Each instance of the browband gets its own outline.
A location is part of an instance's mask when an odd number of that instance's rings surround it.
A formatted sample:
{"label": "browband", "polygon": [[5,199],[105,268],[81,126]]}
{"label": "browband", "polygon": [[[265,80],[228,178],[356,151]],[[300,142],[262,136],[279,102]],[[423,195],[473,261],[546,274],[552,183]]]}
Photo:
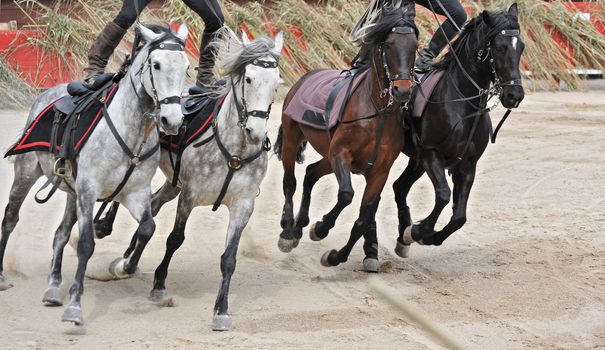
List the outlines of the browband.
{"label": "browband", "polygon": [[258,66],[264,68],[277,68],[278,66],[278,62],[276,61],[268,61],[257,59],[255,59],[252,63],[252,65]]}
{"label": "browband", "polygon": [[497,35],[509,36],[513,37],[515,36],[519,36],[520,34],[520,30],[518,29],[506,29],[508,30],[503,30]]}
{"label": "browband", "polygon": [[409,26],[396,26],[398,27],[393,27],[391,30],[391,32],[402,34],[414,34],[416,33],[414,29],[415,28],[413,28]]}

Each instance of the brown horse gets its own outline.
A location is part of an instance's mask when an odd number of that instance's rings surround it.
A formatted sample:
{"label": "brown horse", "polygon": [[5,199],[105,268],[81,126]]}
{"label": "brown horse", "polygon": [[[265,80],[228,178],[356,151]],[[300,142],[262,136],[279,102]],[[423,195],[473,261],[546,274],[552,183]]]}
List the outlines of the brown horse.
{"label": "brown horse", "polygon": [[[375,216],[380,197],[391,167],[404,145],[404,131],[400,112],[409,99],[412,84],[411,73],[418,44],[416,28],[414,24],[415,11],[413,1],[393,10],[384,10],[381,18],[364,38],[364,42],[371,51],[371,59],[356,73],[350,84],[355,88],[348,88],[350,97],[338,114],[338,125],[330,129],[327,122],[324,129],[309,126],[301,122],[305,117],[287,112],[298,91],[315,91],[316,79],[324,74],[335,74],[332,70],[311,71],[304,76],[292,87],[285,99],[280,130],[274,151],[282,161],[284,170],[283,187],[285,199],[281,221],[282,232],[278,244],[281,251],[288,252],[297,246],[304,227],[309,223],[308,213],[313,185],[323,176],[335,172],[339,187],[337,203],[329,213],[311,227],[310,238],[316,241],[325,238],[343,209],[351,203],[354,193],[351,183],[351,173],[362,174],[367,181],[358,218],[354,224],[349,240],[342,249],[326,252],[320,260],[323,266],[335,266],[346,261],[353,247],[362,235],[365,239],[364,250],[365,254],[364,269],[369,272],[377,272],[379,268]],[[293,197],[296,187],[294,168],[296,160],[300,161],[307,140],[324,159],[308,166],[304,180],[302,201],[297,220],[293,216]],[[374,113],[367,114],[368,106],[373,108]],[[328,119],[330,114],[327,110],[323,119]]]}

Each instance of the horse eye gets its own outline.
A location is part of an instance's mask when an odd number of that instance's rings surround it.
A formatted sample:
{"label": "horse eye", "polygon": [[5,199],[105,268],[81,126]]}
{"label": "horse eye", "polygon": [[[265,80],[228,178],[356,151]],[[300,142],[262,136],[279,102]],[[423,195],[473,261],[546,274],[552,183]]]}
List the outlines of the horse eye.
{"label": "horse eye", "polygon": [[245,78],[246,83],[250,84],[251,83],[251,79],[248,77]]}
{"label": "horse eye", "polygon": [[158,62],[154,62],[153,64],[153,68],[157,70],[160,70],[160,63]]}

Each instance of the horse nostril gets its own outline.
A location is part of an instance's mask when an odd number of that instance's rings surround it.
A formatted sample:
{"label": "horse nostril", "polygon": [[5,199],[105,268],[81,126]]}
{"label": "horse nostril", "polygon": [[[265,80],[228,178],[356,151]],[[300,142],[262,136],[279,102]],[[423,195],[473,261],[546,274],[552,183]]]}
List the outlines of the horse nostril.
{"label": "horse nostril", "polygon": [[161,121],[162,125],[166,126],[168,125],[168,121],[167,117],[163,116],[160,119],[160,123]]}

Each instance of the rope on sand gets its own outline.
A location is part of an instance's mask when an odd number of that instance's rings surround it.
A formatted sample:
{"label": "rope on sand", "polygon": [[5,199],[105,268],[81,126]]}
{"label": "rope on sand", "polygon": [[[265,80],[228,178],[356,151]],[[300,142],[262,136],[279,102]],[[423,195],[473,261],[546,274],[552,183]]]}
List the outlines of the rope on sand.
{"label": "rope on sand", "polygon": [[454,350],[461,350],[464,348],[454,340],[448,333],[435,323],[427,318],[422,312],[400,298],[394,289],[388,286],[384,281],[377,277],[369,277],[368,281],[370,288],[389,303],[396,307],[399,310],[408,318],[421,326],[424,330],[442,343],[446,348]]}

